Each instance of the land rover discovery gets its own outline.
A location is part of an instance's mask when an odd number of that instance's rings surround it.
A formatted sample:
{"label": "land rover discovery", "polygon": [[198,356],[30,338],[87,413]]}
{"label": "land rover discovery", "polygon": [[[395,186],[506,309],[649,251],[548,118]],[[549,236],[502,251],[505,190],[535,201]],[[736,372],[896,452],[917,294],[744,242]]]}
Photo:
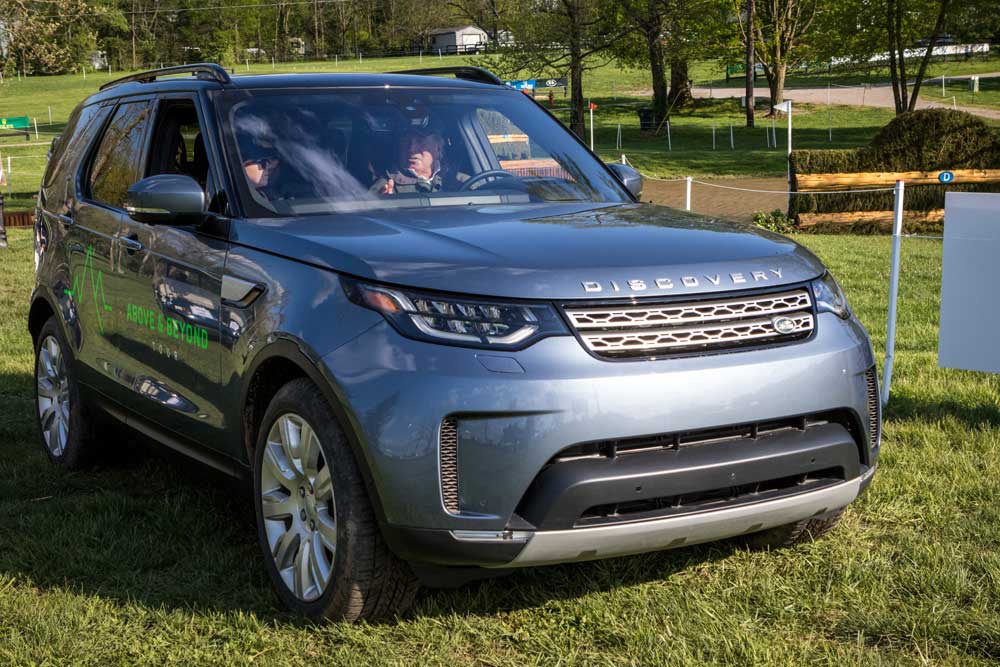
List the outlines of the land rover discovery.
{"label": "land rover discovery", "polygon": [[78,106],[52,150],[38,200],[35,236],[37,277],[28,322],[35,349],[39,438],[53,463],[76,469],[99,455],[107,416],[225,473],[250,480],[261,550],[278,595],[292,609],[315,618],[372,619],[405,610],[421,581],[443,585],[520,567],[620,556],[736,537],[769,548],[826,533],[871,480],[879,454],[880,410],[871,344],[834,280],[816,257],[787,237],[640,202],[641,176],[627,166],[603,163],[544,109],[484,70],[462,67],[387,74],[306,74],[233,77],[215,64],[148,71],[110,83]]}

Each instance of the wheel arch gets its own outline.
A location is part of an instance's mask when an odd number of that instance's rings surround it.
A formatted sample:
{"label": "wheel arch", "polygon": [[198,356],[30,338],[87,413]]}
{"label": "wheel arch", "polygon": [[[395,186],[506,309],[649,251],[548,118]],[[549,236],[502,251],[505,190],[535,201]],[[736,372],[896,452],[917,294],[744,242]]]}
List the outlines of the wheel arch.
{"label": "wheel arch", "polygon": [[[45,294],[38,290],[33,296],[30,307],[28,316],[27,327],[32,339],[33,343],[37,344],[37,339],[42,327],[48,319],[56,314],[56,310]],[[62,326],[61,321],[58,325]]]}
{"label": "wheel arch", "polygon": [[242,442],[251,470],[258,432],[265,412],[275,393],[288,382],[300,378],[307,378],[318,388],[325,398],[349,444],[361,474],[380,525],[385,524],[385,515],[369,461],[362,444],[362,438],[334,379],[322,370],[322,366],[311,358],[297,341],[289,339],[279,339],[259,351],[247,369],[242,389],[240,404],[243,416],[241,420]]}

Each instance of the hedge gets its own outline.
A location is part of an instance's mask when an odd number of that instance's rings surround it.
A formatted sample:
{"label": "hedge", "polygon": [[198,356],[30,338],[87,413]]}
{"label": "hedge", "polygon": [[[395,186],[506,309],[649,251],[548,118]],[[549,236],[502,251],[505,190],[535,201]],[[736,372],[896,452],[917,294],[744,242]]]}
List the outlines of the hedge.
{"label": "hedge", "polygon": [[[917,171],[935,171],[951,169],[1000,169],[1000,138],[997,131],[980,118],[969,113],[945,109],[924,109],[900,115],[881,129],[868,146],[856,149],[832,150],[793,150],[791,157],[792,189],[797,190],[797,174]],[[799,213],[817,213],[892,210],[893,193],[845,194],[797,195],[790,198],[789,217],[796,220]],[[920,185],[907,187],[904,205],[906,209],[923,211],[944,208],[945,192],[1000,192],[1000,183],[984,184]]]}

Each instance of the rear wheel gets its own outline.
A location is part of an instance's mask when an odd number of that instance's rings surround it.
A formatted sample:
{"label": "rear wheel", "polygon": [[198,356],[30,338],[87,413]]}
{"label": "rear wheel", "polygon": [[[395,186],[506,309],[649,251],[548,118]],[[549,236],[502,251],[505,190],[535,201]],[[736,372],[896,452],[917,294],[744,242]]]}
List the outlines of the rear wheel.
{"label": "rear wheel", "polygon": [[746,536],[741,539],[747,547],[753,550],[768,550],[784,548],[819,539],[834,529],[841,520],[845,507],[824,515],[773,528]]}
{"label": "rear wheel", "polygon": [[92,428],[92,422],[81,399],[68,346],[63,337],[54,315],[48,319],[39,332],[36,343],[35,358],[36,412],[39,439],[51,461],[70,469],[79,469],[94,459],[97,447]]}
{"label": "rear wheel", "polygon": [[401,613],[412,603],[419,586],[409,566],[391,553],[383,541],[357,464],[333,413],[317,389],[307,378],[291,381],[276,393],[264,416],[258,436],[254,460],[254,492],[260,544],[268,571],[280,598],[289,608],[317,620],[373,620]]}

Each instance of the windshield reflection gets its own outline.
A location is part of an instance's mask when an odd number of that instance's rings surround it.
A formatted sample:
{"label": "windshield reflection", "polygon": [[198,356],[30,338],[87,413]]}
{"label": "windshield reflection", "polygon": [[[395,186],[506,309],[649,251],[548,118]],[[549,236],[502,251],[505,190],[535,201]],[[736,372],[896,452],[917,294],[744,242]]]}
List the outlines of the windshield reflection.
{"label": "windshield reflection", "polygon": [[522,95],[512,91],[409,89],[347,89],[295,92],[268,90],[234,91],[221,95],[220,114],[235,172],[243,177],[239,182],[241,198],[252,218],[413,207],[520,204],[547,201],[613,203],[629,201],[627,194],[603,166],[558,123]]}

